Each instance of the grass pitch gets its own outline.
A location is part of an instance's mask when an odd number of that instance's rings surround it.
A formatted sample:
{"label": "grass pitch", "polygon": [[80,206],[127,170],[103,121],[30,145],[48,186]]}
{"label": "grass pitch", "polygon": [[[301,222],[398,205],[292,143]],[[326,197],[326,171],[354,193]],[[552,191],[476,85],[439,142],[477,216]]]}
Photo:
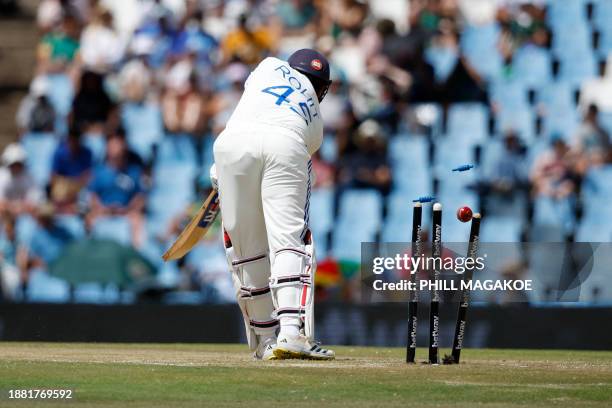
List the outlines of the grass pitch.
{"label": "grass pitch", "polygon": [[[347,347],[336,347],[338,359],[331,362],[289,361],[255,362],[244,345],[190,345],[16,343],[0,343],[0,407],[102,407],[146,407],[313,406],[324,407],[475,406],[498,407],[562,405],[576,407],[612,407],[612,352],[542,351],[528,350],[463,350],[462,364],[453,366],[405,365],[403,349]],[[42,389],[72,389],[74,398],[69,401],[9,400],[8,389]],[[425,357],[427,350],[419,350],[417,358]]]}

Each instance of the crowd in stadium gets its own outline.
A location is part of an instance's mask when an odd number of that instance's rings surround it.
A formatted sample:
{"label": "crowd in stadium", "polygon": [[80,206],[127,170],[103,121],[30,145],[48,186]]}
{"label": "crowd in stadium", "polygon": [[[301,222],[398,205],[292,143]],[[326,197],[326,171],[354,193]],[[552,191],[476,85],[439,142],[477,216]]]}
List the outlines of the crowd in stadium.
{"label": "crowd in stadium", "polygon": [[[62,300],[67,296],[63,284],[45,271],[69,242],[87,237],[109,238],[134,247],[158,266],[160,283],[196,295],[194,301],[229,301],[234,297],[218,230],[180,264],[161,264],[160,255],[209,191],[208,169],[212,163],[212,144],[240,98],[243,84],[252,68],[268,54],[284,58],[296,49],[313,46],[330,58],[334,83],[321,107],[325,122],[325,141],[313,164],[316,176],[310,217],[322,265],[322,284],[345,299],[351,299],[350,281],[357,279],[360,241],[408,241],[410,228],[410,202],[418,196],[434,195],[453,211],[464,203],[485,215],[483,241],[556,240],[610,241],[612,233],[609,205],[595,209],[611,196],[612,64],[607,62],[612,46],[612,1],[438,0],[41,0],[36,19],[40,34],[36,67],[16,67],[35,70],[29,93],[22,102],[16,119],[20,130],[15,142],[4,149],[0,174],[1,245],[5,296],[20,299]],[[444,225],[448,241],[465,241],[468,232],[449,213]],[[451,166],[473,162],[475,170],[462,175],[451,175]],[[105,297],[84,289],[81,299],[99,301]]]}

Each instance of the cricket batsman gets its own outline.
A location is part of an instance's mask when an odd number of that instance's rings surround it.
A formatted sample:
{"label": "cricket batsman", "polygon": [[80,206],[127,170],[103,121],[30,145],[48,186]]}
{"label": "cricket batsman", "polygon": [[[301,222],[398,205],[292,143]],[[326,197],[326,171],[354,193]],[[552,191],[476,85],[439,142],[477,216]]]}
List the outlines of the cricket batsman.
{"label": "cricket batsman", "polygon": [[328,360],[334,358],[335,352],[320,347],[314,340],[314,278],[316,266],[313,239],[308,226],[312,166],[310,158],[321,146],[323,134],[323,124],[319,106],[331,84],[329,63],[324,56],[312,49],[302,49],[292,54],[287,61],[270,57],[263,60],[246,80],[244,92],[226,127],[213,144],[215,164],[211,170],[211,177],[218,185],[226,251],[237,292],[237,299],[243,315],[249,345],[257,359],[307,359]]}

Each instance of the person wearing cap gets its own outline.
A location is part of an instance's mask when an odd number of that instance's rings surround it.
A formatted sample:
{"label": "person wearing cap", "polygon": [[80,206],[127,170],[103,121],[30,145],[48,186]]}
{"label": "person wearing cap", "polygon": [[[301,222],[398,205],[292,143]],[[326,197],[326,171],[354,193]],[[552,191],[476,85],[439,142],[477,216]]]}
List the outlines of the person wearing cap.
{"label": "person wearing cap", "polygon": [[311,157],[321,146],[323,134],[323,122],[319,106],[331,84],[329,63],[323,55],[313,49],[302,49],[292,54],[287,61],[270,57],[263,60],[247,78],[240,101],[214,144],[215,164],[211,170],[212,185],[218,185],[227,257],[233,275],[239,305],[243,314],[249,345],[258,359],[288,359],[293,358],[327,360],[335,358],[334,352],[323,348],[314,341],[314,276],[316,268],[313,239],[308,224],[308,214],[312,166]]}
{"label": "person wearing cap", "polygon": [[26,213],[32,213],[41,200],[42,194],[41,190],[36,184],[34,180],[28,172],[25,165],[27,157],[25,149],[19,143],[12,143],[6,147],[2,154],[1,160],[3,165],[0,169],[0,213],[7,214],[14,216]]}

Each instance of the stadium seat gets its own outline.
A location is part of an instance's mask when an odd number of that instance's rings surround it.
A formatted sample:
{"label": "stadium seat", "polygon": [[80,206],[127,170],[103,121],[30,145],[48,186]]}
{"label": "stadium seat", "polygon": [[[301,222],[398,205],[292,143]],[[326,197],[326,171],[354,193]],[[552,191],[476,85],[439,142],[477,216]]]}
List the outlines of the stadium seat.
{"label": "stadium seat", "polygon": [[53,157],[56,149],[58,145],[58,141],[54,134],[50,133],[27,133],[22,138],[21,142],[27,153],[27,166],[33,178],[40,187],[46,186],[50,179],[52,167]]}
{"label": "stadium seat", "polygon": [[61,73],[46,75],[49,82],[49,98],[56,112],[62,117],[66,117],[70,112],[74,95],[74,88],[71,80],[67,74]]}
{"label": "stadium seat", "polygon": [[131,227],[127,219],[127,218],[119,216],[112,216],[106,217],[107,216],[96,219],[92,228],[92,235],[97,238],[113,240],[123,245],[131,245]]}
{"label": "stadium seat", "polygon": [[612,20],[612,2],[608,0],[594,0],[593,2],[594,4],[592,22],[594,27],[602,31],[609,31],[611,27],[610,28],[610,23]]}
{"label": "stadium seat", "polygon": [[370,232],[375,232],[380,226],[382,219],[382,198],[379,192],[372,190],[366,190],[354,189],[345,191],[342,195],[340,199],[339,218],[339,222],[344,222],[353,226],[355,230],[364,230]]}
{"label": "stadium seat", "polygon": [[137,153],[146,161],[151,159],[153,151],[153,146],[159,142],[163,136],[163,125],[161,112],[158,106],[147,103],[140,104],[136,103],[124,103],[121,110],[122,120],[127,136],[127,140],[131,149]]}
{"label": "stadium seat", "polygon": [[597,76],[598,71],[597,62],[592,51],[589,50],[585,52],[577,54],[572,54],[566,57],[563,57],[560,62],[560,68],[558,78],[561,81],[565,81],[574,86],[578,87],[583,81],[592,77]]}
{"label": "stadium seat", "polygon": [[319,151],[321,158],[328,163],[332,163],[336,162],[338,153],[337,150],[337,145],[335,136],[332,134],[326,134],[323,139],[323,141]]}
{"label": "stadium seat", "polygon": [[424,168],[414,169],[406,168],[402,167],[394,167],[393,172],[394,191],[399,193],[411,199],[415,199],[418,197],[430,195],[432,194],[432,173],[430,169],[422,169]]}
{"label": "stadium seat", "polygon": [[373,242],[375,238],[375,233],[367,229],[357,227],[348,220],[339,223],[338,222],[333,234],[331,254],[335,259],[344,260],[359,261],[361,256],[361,242]]}
{"label": "stadium seat", "polygon": [[588,0],[565,0],[561,1],[548,1],[547,18],[548,22],[551,26],[560,28],[565,27],[571,27],[576,24],[584,24],[586,21],[587,13],[586,5]]}
{"label": "stadium seat", "polygon": [[[434,159],[434,163],[436,175],[443,179],[448,178],[451,174],[452,169],[463,164],[470,164],[474,162],[474,146],[466,142],[462,141],[460,136],[453,139],[443,139],[437,142]],[[466,172],[468,178],[471,172]]]}
{"label": "stadium seat", "polygon": [[552,50],[556,57],[566,59],[570,59],[578,54],[579,55],[583,55],[592,51],[592,35],[591,30],[586,22],[576,22],[571,25],[571,30],[567,30],[567,26],[553,27]]}
{"label": "stadium seat", "polygon": [[574,92],[575,88],[569,83],[565,82],[554,82],[552,83],[544,84],[536,94],[536,101],[546,111],[552,110],[557,111],[570,111],[575,110],[576,105],[575,103]]}
{"label": "stadium seat", "polygon": [[488,24],[479,26],[471,25],[466,27],[462,33],[461,38],[461,48],[463,53],[478,72],[488,80],[492,80],[497,78],[501,75],[502,67],[502,59],[497,47],[497,44],[500,30],[499,26],[495,24]]}
{"label": "stadium seat", "polygon": [[[412,200],[417,197],[411,196],[401,191],[396,191],[388,197],[388,207],[387,216],[383,228],[381,237],[383,242],[406,242],[411,240],[412,216],[413,203]],[[423,223],[430,218],[426,215],[429,213],[426,209],[423,214]],[[427,209],[429,207],[423,207]]]}
{"label": "stadium seat", "polygon": [[389,158],[393,169],[399,171],[423,171],[429,167],[429,144],[425,137],[417,136],[412,136],[401,134],[390,139],[388,149]]}
{"label": "stadium seat", "polygon": [[189,135],[177,134],[167,134],[161,139],[156,159],[156,166],[161,166],[178,163],[192,167],[193,169],[197,169],[198,165],[198,161],[197,154],[193,140]]}
{"label": "stadium seat", "polygon": [[533,88],[538,88],[543,84],[550,82],[552,79],[552,60],[549,53],[546,49],[532,45],[525,45],[515,52],[512,63],[514,79],[521,82],[528,87]]}
{"label": "stadium seat", "polygon": [[110,285],[105,287],[104,285],[94,282],[89,283],[83,283],[75,286],[73,296],[74,301],[78,303],[101,304],[116,303],[120,301],[121,295],[117,287]]}
{"label": "stadium seat", "polygon": [[457,138],[466,144],[478,144],[485,140],[488,136],[488,109],[485,105],[476,103],[458,103],[450,106],[448,113],[447,124],[447,134],[451,138]]}
{"label": "stadium seat", "polygon": [[315,235],[321,238],[333,228],[334,219],[333,218],[333,206],[334,194],[332,189],[326,188],[312,189],[309,210],[309,225]]}
{"label": "stadium seat", "polygon": [[490,97],[492,102],[498,105],[502,109],[511,110],[524,109],[529,106],[528,97],[528,91],[523,82],[516,80],[509,80],[506,79],[502,80],[498,80],[491,83],[490,88]]}
{"label": "stadium seat", "polygon": [[34,270],[30,271],[26,297],[27,300],[31,302],[68,302],[70,299],[70,286],[63,280],[50,275],[44,271],[39,269]]}
{"label": "stadium seat", "polygon": [[542,196],[536,198],[534,202],[534,212],[530,236],[532,241],[557,242],[563,241],[566,235],[572,231],[575,225],[575,220],[572,201],[570,198],[558,200]]}
{"label": "stadium seat", "polygon": [[482,242],[516,242],[520,240],[521,228],[521,224],[518,220],[511,216],[492,216],[490,217],[483,218],[480,234],[480,238]]}

